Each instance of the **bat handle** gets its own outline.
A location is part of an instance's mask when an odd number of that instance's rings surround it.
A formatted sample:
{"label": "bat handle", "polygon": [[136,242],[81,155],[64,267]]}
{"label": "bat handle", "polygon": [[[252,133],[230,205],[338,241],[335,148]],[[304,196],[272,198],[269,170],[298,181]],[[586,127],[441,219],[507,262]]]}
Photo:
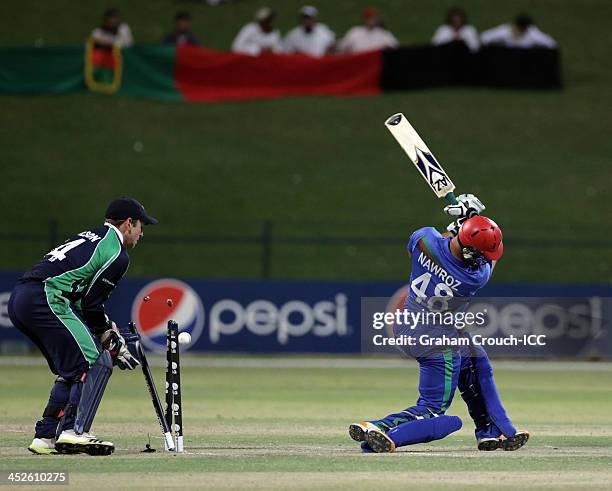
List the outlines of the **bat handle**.
{"label": "bat handle", "polygon": [[448,193],[447,193],[445,197],[450,204],[454,205],[458,204],[458,201],[454,193],[452,191]]}

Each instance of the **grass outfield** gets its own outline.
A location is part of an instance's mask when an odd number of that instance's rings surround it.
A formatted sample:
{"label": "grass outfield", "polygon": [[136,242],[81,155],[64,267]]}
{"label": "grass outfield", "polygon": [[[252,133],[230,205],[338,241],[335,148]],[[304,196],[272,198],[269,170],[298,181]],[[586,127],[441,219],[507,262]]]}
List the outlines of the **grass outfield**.
{"label": "grass outfield", "polygon": [[[611,245],[600,233],[612,227],[606,193],[609,187],[612,141],[609,137],[612,72],[608,67],[610,2],[599,0],[489,2],[476,0],[462,2],[479,30],[501,23],[523,8],[562,44],[565,90],[551,92],[466,89],[416,91],[364,98],[300,98],[220,104],[167,103],[81,93],[61,96],[0,96],[0,138],[3,186],[0,202],[4,211],[0,248],[4,268],[26,269],[49,248],[48,239],[13,242],[2,237],[32,232],[46,234],[50,217],[60,219],[60,239],[97,222],[108,200],[122,193],[138,196],[162,222],[147,232],[142,246],[134,252],[130,274],[252,278],[261,275],[261,244],[183,243],[184,235],[260,236],[265,219],[273,222],[273,239],[343,237],[390,238],[384,245],[358,241],[340,244],[272,242],[271,276],[276,278],[401,279],[408,273],[403,248],[410,231],[425,225],[446,226],[441,207],[381,124],[392,112],[405,112],[452,176],[460,192],[476,192],[503,228],[507,245],[503,264],[496,269],[495,282],[611,283],[612,263],[605,260]],[[8,0],[3,7],[8,24],[0,33],[0,45],[31,45],[39,38],[47,45],[80,43],[108,2],[42,2]],[[195,16],[194,29],[208,46],[225,50],[239,26],[249,19],[256,4],[242,1],[214,9],[198,3],[157,0],[114,1],[123,10],[139,42],[158,41],[175,8],[189,8]],[[426,43],[451,2],[388,1],[379,3],[396,35],[406,44]],[[320,4],[322,19],[340,33],[354,23],[366,1],[339,0]],[[266,2],[279,9],[279,25],[284,31],[293,24],[300,1],[277,0]],[[176,243],[161,242],[162,237],[171,237]],[[133,150],[140,141],[143,151]]]}
{"label": "grass outfield", "polygon": [[[5,396],[0,411],[3,438],[0,442],[0,471],[70,470],[71,485],[90,489],[107,488],[110,478],[114,489],[185,487],[227,489],[367,489],[396,486],[418,489],[471,489],[479,485],[504,489],[591,489],[606,487],[612,478],[612,416],[609,403],[610,364],[497,362],[496,377],[506,406],[517,427],[529,429],[533,435],[527,446],[516,452],[479,453],[475,448],[472,424],[458,395],[450,412],[463,418],[465,428],[442,441],[404,448],[392,455],[363,455],[345,431],[349,423],[367,417],[377,417],[412,403],[415,397],[416,373],[413,365],[392,360],[208,357],[186,357],[182,375],[186,454],[172,456],[158,450],[162,442],[141,373],[115,373],[94,426],[98,434],[114,441],[118,450],[108,459],[83,456],[32,456],[25,448],[31,438],[32,422],[39,417],[52,378],[44,366],[18,366],[3,358],[0,390]],[[156,454],[140,454],[149,432]]]}

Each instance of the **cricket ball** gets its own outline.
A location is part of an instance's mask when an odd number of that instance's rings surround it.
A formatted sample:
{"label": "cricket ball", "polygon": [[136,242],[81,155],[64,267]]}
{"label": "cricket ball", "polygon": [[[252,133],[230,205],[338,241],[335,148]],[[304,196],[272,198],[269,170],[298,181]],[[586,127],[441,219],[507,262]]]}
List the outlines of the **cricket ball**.
{"label": "cricket ball", "polygon": [[191,335],[187,332],[181,332],[178,336],[178,341],[180,345],[189,344],[191,341]]}

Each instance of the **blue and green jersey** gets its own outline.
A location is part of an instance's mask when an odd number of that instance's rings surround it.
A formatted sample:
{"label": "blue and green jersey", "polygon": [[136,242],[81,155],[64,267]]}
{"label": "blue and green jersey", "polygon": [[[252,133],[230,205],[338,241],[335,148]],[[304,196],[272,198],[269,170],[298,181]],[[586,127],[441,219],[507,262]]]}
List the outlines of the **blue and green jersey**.
{"label": "blue and green jersey", "polygon": [[475,268],[454,256],[450,249],[451,238],[442,236],[438,231],[431,227],[425,227],[417,230],[411,235],[407,248],[411,255],[412,266],[407,306],[416,304],[420,306],[436,304],[437,299],[445,299],[452,304],[452,298],[472,296],[489,281],[492,273],[492,266],[490,262],[484,262]]}

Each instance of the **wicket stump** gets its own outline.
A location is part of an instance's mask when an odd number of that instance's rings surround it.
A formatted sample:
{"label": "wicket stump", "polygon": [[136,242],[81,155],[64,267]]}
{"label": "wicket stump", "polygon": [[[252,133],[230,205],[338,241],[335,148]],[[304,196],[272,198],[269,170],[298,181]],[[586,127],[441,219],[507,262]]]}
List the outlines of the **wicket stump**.
{"label": "wicket stump", "polygon": [[[182,405],[181,398],[180,365],[180,358],[178,338],[178,325],[174,320],[169,320],[167,327],[167,358],[165,392],[166,405],[165,414],[165,418],[169,428],[174,429],[175,445],[175,451],[180,453],[184,451],[183,438]],[[170,450],[167,445],[165,450]]]}

